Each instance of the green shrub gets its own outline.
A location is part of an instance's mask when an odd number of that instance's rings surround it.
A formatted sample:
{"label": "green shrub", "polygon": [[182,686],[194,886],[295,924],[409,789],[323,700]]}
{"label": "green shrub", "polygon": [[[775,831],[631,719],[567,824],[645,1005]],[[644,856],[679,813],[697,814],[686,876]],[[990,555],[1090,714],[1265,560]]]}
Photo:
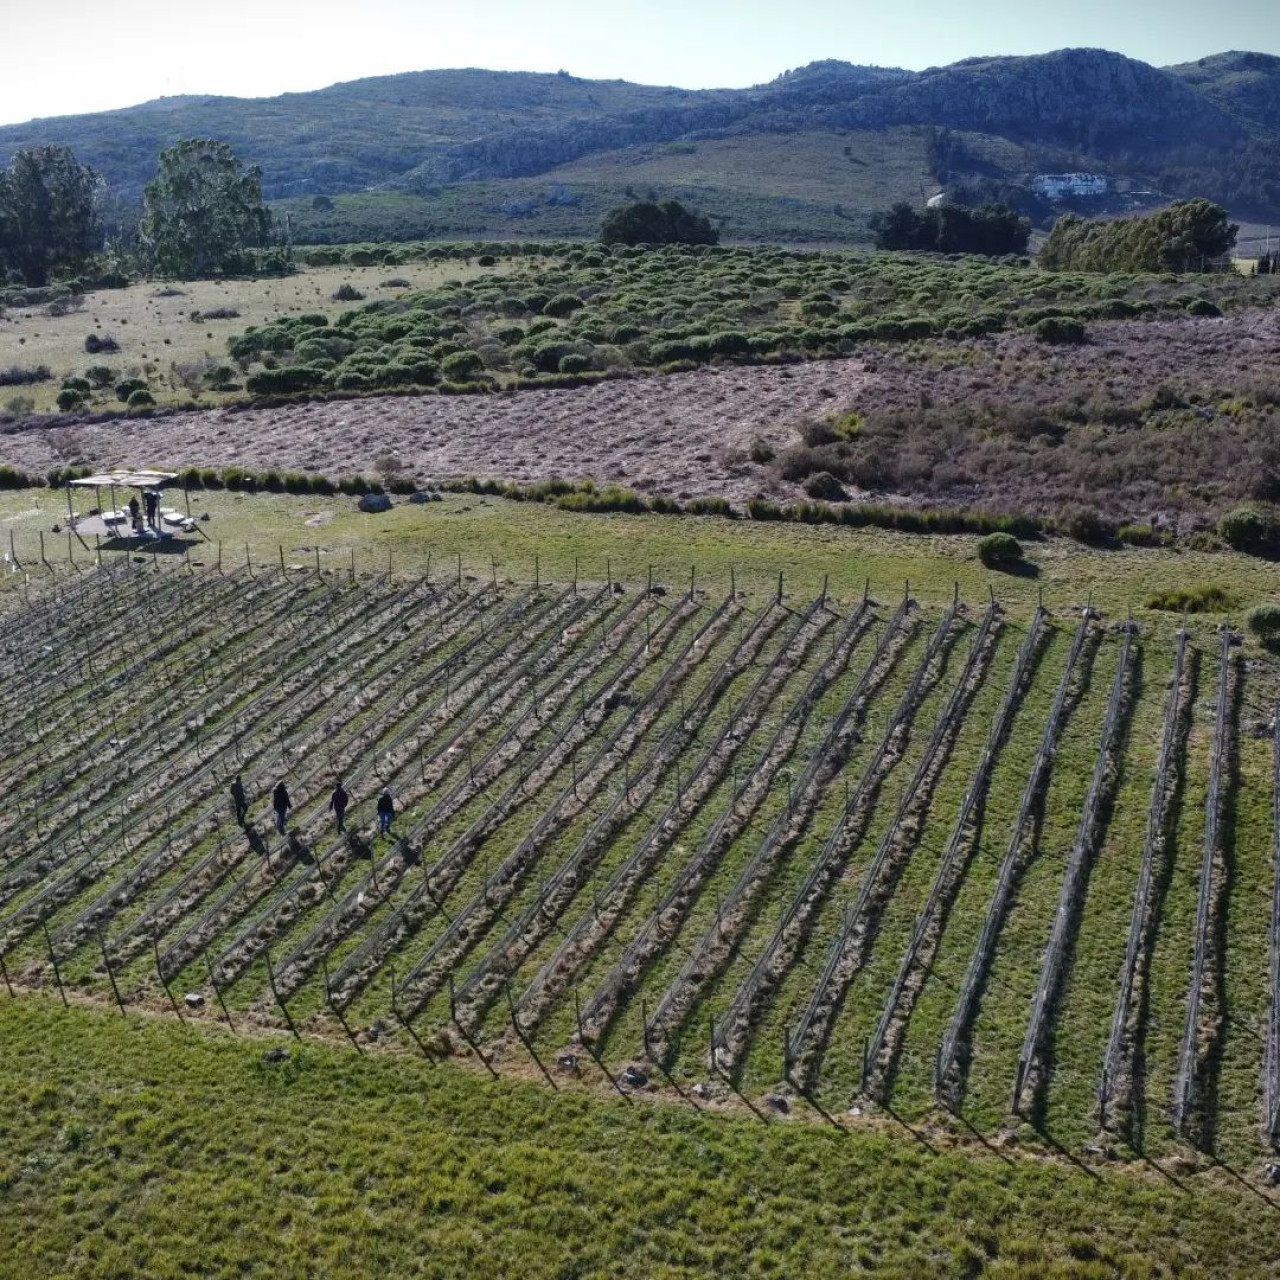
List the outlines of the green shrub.
{"label": "green shrub", "polygon": [[36,478],[7,464],[2,464],[0,468],[0,490],[11,490],[31,487],[37,483]]}
{"label": "green shrub", "polygon": [[1144,606],[1149,609],[1179,613],[1225,612],[1233,603],[1232,598],[1223,588],[1215,584],[1207,584],[1192,587],[1172,588],[1152,593],[1144,600]]}
{"label": "green shrub", "polygon": [[805,492],[812,498],[827,502],[838,502],[845,501],[848,495],[837,477],[829,471],[823,470],[810,475],[804,483]]}
{"label": "green shrub", "polygon": [[1095,509],[1086,507],[1079,507],[1067,512],[1061,523],[1061,529],[1069,537],[1084,544],[1097,545],[1113,541],[1116,536],[1116,525]]}
{"label": "green shrub", "polygon": [[558,364],[558,369],[560,373],[572,375],[586,372],[590,367],[591,363],[588,357],[574,353],[568,353],[561,357]]}
{"label": "green shrub", "polygon": [[127,407],[131,409],[148,408],[154,406],[156,402],[150,391],[144,388],[139,388],[130,394],[127,401]]}
{"label": "green shrub", "polygon": [[83,406],[83,396],[81,392],[73,388],[64,388],[57,394],[56,403],[60,412],[71,412]]}
{"label": "green shrub", "polygon": [[1023,562],[1023,548],[1016,538],[1007,533],[997,532],[982,537],[977,544],[978,558],[984,566],[1000,570]]}
{"label": "green shrub", "polygon": [[1251,610],[1247,616],[1246,623],[1249,630],[1263,643],[1270,646],[1280,643],[1280,605],[1260,605]]}
{"label": "green shrub", "polygon": [[717,516],[732,518],[734,514],[733,508],[727,499],[716,497],[695,497],[684,504],[684,511],[692,515]]}
{"label": "green shrub", "polygon": [[92,366],[86,370],[85,377],[91,386],[97,389],[101,389],[109,386],[114,375],[112,370],[105,366]]}
{"label": "green shrub", "polygon": [[642,513],[651,509],[644,497],[635,491],[614,486],[601,490],[587,488],[558,497],[554,504],[564,510],[583,512],[615,512]]}
{"label": "green shrub", "polygon": [[1200,297],[1196,297],[1185,300],[1184,306],[1187,313],[1193,316],[1210,318],[1221,317],[1222,313],[1221,309],[1210,300]]}
{"label": "green shrub", "polygon": [[467,381],[473,374],[483,371],[484,366],[483,361],[479,354],[470,350],[456,352],[446,357],[441,364],[441,372],[447,380],[457,382]]}
{"label": "green shrub", "polygon": [[291,394],[316,388],[325,385],[327,371],[308,365],[293,365],[274,369],[265,369],[248,377],[245,384],[246,390],[252,395],[276,395]]}
{"label": "green shrub", "polygon": [[580,297],[566,292],[549,299],[542,308],[542,312],[547,315],[557,317],[565,317],[580,309],[585,305]]}
{"label": "green shrub", "polygon": [[365,295],[349,283],[344,283],[332,295],[333,301],[349,302],[364,300]]}
{"label": "green shrub", "polygon": [[1252,508],[1238,508],[1223,515],[1218,522],[1218,533],[1227,544],[1236,550],[1247,552],[1259,552],[1267,549],[1275,538],[1275,526],[1272,520]]}
{"label": "green shrub", "polygon": [[137,391],[147,389],[147,383],[143,380],[134,378],[125,380],[116,385],[115,393],[119,401],[127,404],[131,396]]}
{"label": "green shrub", "polygon": [[1063,316],[1048,316],[1034,324],[1033,331],[1036,340],[1043,343],[1061,345],[1080,345],[1086,341],[1086,329],[1078,320]]}

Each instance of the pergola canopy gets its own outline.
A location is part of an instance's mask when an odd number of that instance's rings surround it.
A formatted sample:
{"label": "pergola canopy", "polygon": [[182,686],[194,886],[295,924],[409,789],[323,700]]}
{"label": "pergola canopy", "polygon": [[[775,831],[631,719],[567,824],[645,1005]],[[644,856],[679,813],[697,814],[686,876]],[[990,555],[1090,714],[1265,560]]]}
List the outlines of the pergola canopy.
{"label": "pergola canopy", "polygon": [[120,470],[71,480],[70,484],[77,487],[91,488],[113,486],[143,488],[158,488],[170,481],[177,479],[177,473],[154,471],[134,471]]}

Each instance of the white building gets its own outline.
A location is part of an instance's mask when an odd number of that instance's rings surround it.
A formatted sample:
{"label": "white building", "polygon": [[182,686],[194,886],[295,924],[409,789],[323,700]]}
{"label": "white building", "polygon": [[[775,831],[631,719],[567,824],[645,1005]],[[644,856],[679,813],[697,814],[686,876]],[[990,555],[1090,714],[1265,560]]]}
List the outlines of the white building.
{"label": "white building", "polygon": [[1050,199],[1060,199],[1067,196],[1095,196],[1106,195],[1108,188],[1108,181],[1105,176],[1094,174],[1076,172],[1060,174],[1046,174],[1035,176],[1032,181],[1033,190],[1040,196]]}

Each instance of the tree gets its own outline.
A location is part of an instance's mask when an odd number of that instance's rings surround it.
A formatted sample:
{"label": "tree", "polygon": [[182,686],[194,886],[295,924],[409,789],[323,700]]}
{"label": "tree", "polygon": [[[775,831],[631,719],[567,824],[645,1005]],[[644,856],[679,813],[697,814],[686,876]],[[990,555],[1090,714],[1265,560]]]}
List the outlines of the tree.
{"label": "tree", "polygon": [[161,153],[156,177],[143,191],[142,239],[159,274],[190,278],[243,269],[247,262],[246,250],[267,243],[271,219],[262,199],[261,172],[256,166],[245,169],[225,142],[187,138]]}
{"label": "tree", "polygon": [[42,146],[17,151],[8,170],[0,173],[0,258],[19,273],[29,286],[45,286],[51,272],[76,268],[102,243],[97,201],[103,185],[95,170],[78,162],[71,150],[63,146]]}
{"label": "tree", "polygon": [[601,228],[601,241],[605,244],[635,245],[640,244],[718,244],[719,236],[707,217],[685,209],[679,202],[669,201],[659,204],[653,201],[641,201],[614,209],[606,217]]}
{"label": "tree", "polygon": [[909,203],[900,202],[884,212],[874,215],[871,221],[877,248],[888,250],[908,250],[979,254],[993,256],[1025,253],[1030,232],[1030,222],[1001,204],[990,204],[974,209],[951,202],[917,212]]}

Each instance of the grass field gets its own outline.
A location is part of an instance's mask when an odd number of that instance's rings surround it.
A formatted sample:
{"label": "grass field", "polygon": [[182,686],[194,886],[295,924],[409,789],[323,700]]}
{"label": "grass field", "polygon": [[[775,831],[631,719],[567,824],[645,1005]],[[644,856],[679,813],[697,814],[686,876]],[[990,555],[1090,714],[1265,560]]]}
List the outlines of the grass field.
{"label": "grass field", "polygon": [[[393,277],[409,281],[413,289],[436,288],[451,280],[470,280],[497,270],[459,262],[418,262],[389,265],[301,268],[293,277],[181,282],[175,286],[148,280],[117,290],[100,290],[87,295],[84,307],[60,316],[47,315],[45,307],[15,308],[0,316],[0,368],[48,366],[52,379],[27,386],[0,388],[0,410],[16,397],[30,397],[38,413],[54,409],[62,378],[82,375],[91,365],[110,368],[113,382],[136,376],[150,383],[158,403],[189,402],[194,398],[182,374],[196,376],[196,402],[212,406],[238,396],[221,395],[199,384],[205,368],[228,364],[227,340],[252,325],[261,325],[282,314],[314,313],[333,317],[351,305],[332,296],[340,286],[347,283],[371,300],[396,298],[404,288],[386,288],[383,282]],[[120,350],[87,354],[84,340],[90,335],[114,337]],[[228,308],[239,314],[227,318],[192,320],[192,313]],[[503,262],[502,271],[522,271],[519,259]]]}
{"label": "grass field", "polygon": [[[0,498],[20,564],[5,575],[4,850],[0,873],[0,957],[20,996],[0,1005],[0,1254],[57,1275],[214,1273],[835,1274],[872,1266],[915,1274],[1263,1273],[1276,1259],[1280,1206],[1264,1182],[1273,828],[1270,718],[1280,670],[1255,644],[1221,650],[1213,616],[1192,619],[1186,680],[1171,683],[1178,620],[1141,607],[1173,575],[1223,585],[1241,610],[1273,595],[1269,566],[1237,555],[1036,545],[1039,578],[990,575],[973,558],[973,541],[665,517],[587,516],[469,496],[362,517],[346,499],[195,494],[211,538],[191,559],[92,560],[47,535],[53,573],[31,557],[58,495]],[[1136,1029],[1121,1047],[1131,1103],[1100,1128],[1096,1100],[1141,867],[1149,856],[1159,885],[1129,1004]],[[1170,744],[1169,842],[1150,851],[1143,838],[1167,701],[1176,687],[1187,709]],[[348,838],[336,834],[324,804],[338,772],[355,798]],[[287,838],[274,834],[265,797],[281,777],[294,798]],[[375,835],[371,799],[385,783],[399,803],[392,839]],[[1044,1025],[1014,1110],[1024,1038],[1045,984]],[[1170,1120],[1187,1044],[1195,1080],[1184,1127]],[[235,824],[224,791],[237,770],[251,793],[249,824]],[[1047,944],[1066,883],[1078,884],[1059,952]],[[911,939],[935,884],[943,906],[922,950]],[[960,1048],[938,1101],[939,1047],[957,1025]],[[861,1060],[884,1018],[894,1028],[868,1080]],[[293,1025],[301,1038],[283,1063],[262,1058]],[[971,1006],[957,998],[975,963],[979,981]],[[1222,835],[1204,845],[1210,794]],[[1099,817],[1081,821],[1095,772]],[[784,1042],[806,1090],[786,1078]],[[1003,901],[987,950],[977,939]]]}
{"label": "grass field", "polygon": [[592,1096],[562,1082],[561,1092],[398,1055],[359,1058],[339,1047],[309,1042],[280,1065],[262,1062],[271,1040],[181,1031],[177,1026],[80,1007],[67,1012],[48,997],[0,998],[0,1273],[7,1276],[350,1275],[838,1275],[869,1269],[915,1275],[1265,1274],[1275,1259],[1274,1212],[1221,1171],[1167,1178],[1139,1167],[1087,1172],[1060,1161],[975,1152],[936,1138],[926,1145],[891,1124],[850,1129],[640,1104]]}

